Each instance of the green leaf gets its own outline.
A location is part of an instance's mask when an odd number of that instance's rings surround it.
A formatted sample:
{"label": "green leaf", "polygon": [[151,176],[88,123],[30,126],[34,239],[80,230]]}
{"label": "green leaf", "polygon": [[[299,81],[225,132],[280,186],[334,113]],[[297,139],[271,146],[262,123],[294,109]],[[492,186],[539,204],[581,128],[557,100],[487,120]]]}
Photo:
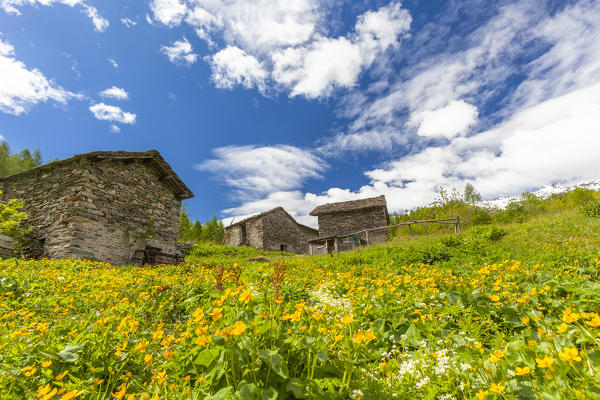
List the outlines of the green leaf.
{"label": "green leaf", "polygon": [[269,387],[269,388],[263,391],[263,400],[273,400],[277,399],[278,395],[278,394],[277,390],[272,387]]}
{"label": "green leaf", "polygon": [[294,378],[287,384],[286,389],[288,392],[292,392],[295,398],[307,398],[308,396],[308,391],[306,387],[306,384],[299,379],[298,378]]}
{"label": "green leaf", "polygon": [[204,400],[224,400],[228,398],[232,393],[233,392],[233,388],[232,386],[228,386],[228,387],[223,388],[213,395],[206,396]]}
{"label": "green leaf", "polygon": [[259,390],[255,384],[253,383],[249,383],[251,384],[244,384],[237,393],[238,399],[243,400],[258,400],[260,399],[260,395]]}
{"label": "green leaf", "polygon": [[218,349],[206,349],[201,352],[200,353],[196,359],[196,362],[201,365],[207,368],[211,365],[212,362],[216,359],[219,354],[220,353]]}
{"label": "green leaf", "polygon": [[72,363],[78,361],[80,354],[83,350],[85,345],[83,344],[78,345],[74,346],[69,344],[61,351],[57,354],[63,361]]}
{"label": "green leaf", "polygon": [[260,358],[264,360],[271,369],[284,379],[288,378],[289,373],[288,369],[286,365],[282,363],[283,359],[282,359],[281,355],[279,355],[277,350],[261,350],[259,353]]}
{"label": "green leaf", "polygon": [[316,356],[317,358],[320,362],[324,362],[326,361],[328,357],[326,352],[322,350],[318,352]]}

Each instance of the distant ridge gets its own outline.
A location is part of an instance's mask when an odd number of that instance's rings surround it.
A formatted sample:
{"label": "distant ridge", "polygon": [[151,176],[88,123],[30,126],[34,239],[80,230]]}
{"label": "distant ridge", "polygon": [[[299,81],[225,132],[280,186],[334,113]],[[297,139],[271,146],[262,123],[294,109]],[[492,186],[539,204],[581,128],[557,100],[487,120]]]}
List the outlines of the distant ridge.
{"label": "distant ridge", "polygon": [[[570,185],[561,185],[559,184],[545,185],[536,191],[532,192],[532,193],[541,198],[547,198],[554,194],[559,194],[568,192],[578,188],[582,188],[594,190],[600,190],[600,179],[592,181]],[[478,202],[477,205],[484,208],[493,208],[504,209],[510,203],[520,201],[520,195],[516,196],[507,196],[492,200],[487,200]]]}

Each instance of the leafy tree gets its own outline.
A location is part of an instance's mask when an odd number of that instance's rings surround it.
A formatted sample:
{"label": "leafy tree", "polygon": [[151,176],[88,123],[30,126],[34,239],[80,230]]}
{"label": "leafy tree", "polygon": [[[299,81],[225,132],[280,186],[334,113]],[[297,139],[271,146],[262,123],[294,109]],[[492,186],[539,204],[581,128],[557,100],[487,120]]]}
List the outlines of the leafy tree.
{"label": "leafy tree", "polygon": [[187,241],[206,242],[210,242],[220,244],[223,240],[225,232],[224,227],[222,222],[217,220],[216,214],[212,219],[203,224],[199,221],[192,222],[184,205],[182,205],[179,222],[179,231],[178,240],[183,242]]}
{"label": "leafy tree", "polygon": [[480,194],[471,183],[467,183],[465,186],[463,197],[465,203],[472,204],[481,200],[482,199]]}
{"label": "leafy tree", "polygon": [[[22,211],[24,206],[23,200],[17,199],[13,199],[6,202],[0,200],[0,233],[11,237],[15,240],[17,247],[17,252],[22,247],[31,231],[31,227],[26,227],[21,223],[28,217],[26,213]],[[2,191],[0,191],[0,195],[2,195]]]}
{"label": "leafy tree", "polygon": [[39,150],[35,150],[32,154],[27,148],[19,153],[12,154],[9,146],[6,141],[0,142],[0,176],[7,176],[15,174],[19,172],[31,169],[36,167],[42,165],[42,158]]}

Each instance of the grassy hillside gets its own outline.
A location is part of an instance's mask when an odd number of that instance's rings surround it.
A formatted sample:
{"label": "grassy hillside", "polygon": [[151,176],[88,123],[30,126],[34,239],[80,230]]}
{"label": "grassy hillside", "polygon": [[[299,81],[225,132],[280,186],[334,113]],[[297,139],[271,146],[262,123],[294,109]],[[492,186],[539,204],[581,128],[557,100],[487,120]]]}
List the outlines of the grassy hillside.
{"label": "grassy hillside", "polygon": [[[356,399],[422,398],[427,399],[534,399],[600,399],[600,281],[600,219],[582,215],[577,208],[557,209],[529,216],[525,222],[475,226],[461,234],[397,239],[386,244],[334,256],[304,257],[212,245],[195,248],[184,266],[124,267],[74,260],[52,261],[0,260],[0,398],[84,399],[291,399],[295,398]],[[246,259],[265,255],[272,263],[250,263]]]}

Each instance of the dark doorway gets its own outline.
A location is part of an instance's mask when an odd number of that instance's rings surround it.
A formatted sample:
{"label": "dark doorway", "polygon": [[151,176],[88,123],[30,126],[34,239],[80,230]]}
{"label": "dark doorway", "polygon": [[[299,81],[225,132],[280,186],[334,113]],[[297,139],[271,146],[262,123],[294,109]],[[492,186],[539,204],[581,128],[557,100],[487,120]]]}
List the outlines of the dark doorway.
{"label": "dark doorway", "polygon": [[281,244],[280,247],[280,251],[282,252],[286,252],[288,247],[286,244]]}
{"label": "dark doorway", "polygon": [[244,224],[245,225],[241,225],[241,244],[246,244],[247,242],[247,234],[246,225]]}

